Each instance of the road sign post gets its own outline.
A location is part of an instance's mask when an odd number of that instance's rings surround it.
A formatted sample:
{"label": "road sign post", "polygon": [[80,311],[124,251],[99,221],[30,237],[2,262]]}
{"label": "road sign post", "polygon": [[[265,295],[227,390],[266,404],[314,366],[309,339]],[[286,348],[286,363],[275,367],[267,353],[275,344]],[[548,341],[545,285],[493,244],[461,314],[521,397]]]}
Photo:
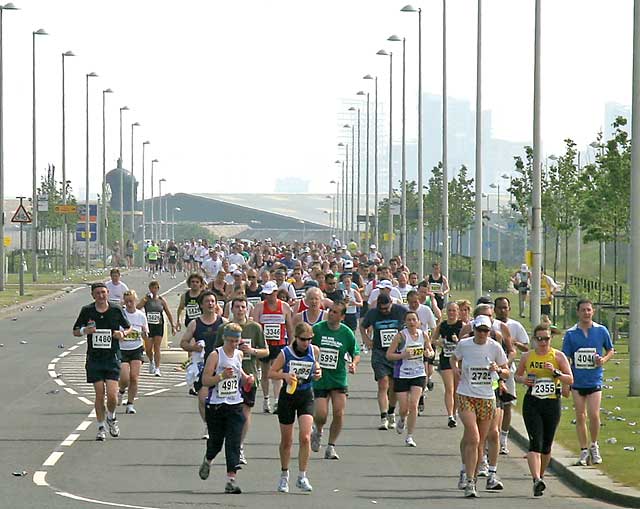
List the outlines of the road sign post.
{"label": "road sign post", "polygon": [[25,223],[31,223],[31,217],[23,205],[23,201],[24,197],[19,196],[20,203],[11,220],[14,223],[19,223],[20,227],[20,256],[19,279],[19,295],[24,297],[24,260],[23,237],[23,227]]}

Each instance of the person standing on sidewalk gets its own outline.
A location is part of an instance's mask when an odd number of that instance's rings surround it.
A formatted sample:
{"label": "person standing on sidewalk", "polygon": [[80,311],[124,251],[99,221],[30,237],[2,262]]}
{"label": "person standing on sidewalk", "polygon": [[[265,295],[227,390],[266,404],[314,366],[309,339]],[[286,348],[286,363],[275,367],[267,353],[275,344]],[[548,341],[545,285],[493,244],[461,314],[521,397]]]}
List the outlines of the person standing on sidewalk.
{"label": "person standing on sidewalk", "polygon": [[[73,326],[73,335],[77,337],[87,336],[87,356],[86,363],[87,383],[93,384],[95,393],[95,409],[98,428],[96,441],[104,441],[106,437],[106,426],[108,426],[109,432],[112,437],[118,437],[120,432],[115,413],[117,402],[118,386],[120,374],[120,342],[131,330],[131,326],[121,307],[111,304],[108,299],[109,295],[108,289],[104,283],[93,283],[91,287],[91,292],[94,302],[82,307],[80,313]],[[106,423],[105,425],[105,391],[107,396]]]}
{"label": "person standing on sidewalk", "polygon": [[527,455],[527,461],[532,476],[534,496],[541,496],[546,488],[544,481],[544,474],[551,458],[551,449],[555,433],[560,420],[561,411],[560,384],[570,385],[573,380],[568,360],[563,353],[551,347],[551,331],[548,324],[539,324],[534,330],[536,348],[523,354],[515,375],[516,381],[528,387],[523,404],[523,417],[529,438],[529,451]]}
{"label": "person standing on sidewalk", "polygon": [[[566,331],[563,341],[562,351],[570,361],[574,380],[571,389],[576,415],[576,430],[581,451],[577,464],[585,467],[589,461],[594,464],[602,464],[602,459],[597,441],[600,429],[600,409],[603,379],[603,365],[613,357],[614,351],[609,331],[606,327],[593,321],[594,310],[592,301],[588,299],[580,299],[576,306],[578,317],[578,323]],[[591,445],[587,449],[587,418],[588,416]]]}

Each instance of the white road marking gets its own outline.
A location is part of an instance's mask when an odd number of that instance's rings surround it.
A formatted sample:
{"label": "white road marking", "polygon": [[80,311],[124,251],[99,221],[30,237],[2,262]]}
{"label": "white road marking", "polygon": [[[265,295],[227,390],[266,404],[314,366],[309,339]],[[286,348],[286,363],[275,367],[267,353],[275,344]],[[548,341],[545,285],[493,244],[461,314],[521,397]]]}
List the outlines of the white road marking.
{"label": "white road marking", "polygon": [[147,393],[146,392],[145,396],[151,396],[156,395],[161,393],[166,392],[170,390],[169,388],[163,388],[165,389],[161,389]]}
{"label": "white road marking", "polygon": [[86,340],[82,340],[78,342],[77,345],[81,345],[86,344]]}
{"label": "white road marking", "polygon": [[160,508],[149,506],[142,506],[123,504],[111,502],[102,501],[83,497],[66,492],[60,492],[60,491],[55,494],[65,497],[80,501],[116,507],[128,508],[133,509],[160,509]]}
{"label": "white road marking", "polygon": [[84,403],[89,405],[93,405],[94,403],[88,399],[82,396],[81,396],[77,398]]}
{"label": "white road marking", "polygon": [[73,346],[72,346],[67,350],[72,351],[73,351],[77,349],[78,347],[79,349],[79,345],[75,345]]}
{"label": "white road marking", "polygon": [[90,427],[92,423],[91,421],[86,420],[81,423],[76,427],[76,431],[84,431]]}
{"label": "white road marking", "polygon": [[58,375],[55,371],[51,370],[48,371],[49,375],[53,378],[56,378]]}
{"label": "white road marking", "polygon": [[63,455],[64,453],[59,451],[55,451],[50,454],[50,455],[45,461],[42,466],[54,466],[57,462]]}
{"label": "white road marking", "polygon": [[69,352],[67,351],[63,352],[58,356],[58,357],[62,358],[67,356],[68,354],[69,356]]}
{"label": "white road marking", "polygon": [[71,433],[73,434],[68,435],[66,439],[62,442],[61,441],[61,446],[71,446],[78,439],[80,435],[76,433]]}
{"label": "white road marking", "polygon": [[174,387],[182,387],[187,385],[187,383],[185,382],[180,382],[182,383],[175,384]]}
{"label": "white road marking", "polygon": [[70,387],[65,387],[64,390],[68,393],[72,395],[76,395],[79,393],[73,389],[69,388]]}
{"label": "white road marking", "polygon": [[33,482],[38,486],[48,486],[48,484],[46,481],[46,476],[47,472],[45,471],[35,471],[33,477]]}
{"label": "white road marking", "polygon": [[95,408],[90,412],[88,417],[91,418],[96,418],[96,413]]}
{"label": "white road marking", "polygon": [[60,359],[56,357],[57,358],[55,358],[51,360],[51,364],[56,364]]}
{"label": "white road marking", "polygon": [[50,363],[47,368],[49,370],[55,370],[55,366],[54,363]]}
{"label": "white road marking", "polygon": [[56,378],[55,380],[54,378],[54,382],[59,385],[61,386],[65,386],[66,385],[64,381],[61,380]]}

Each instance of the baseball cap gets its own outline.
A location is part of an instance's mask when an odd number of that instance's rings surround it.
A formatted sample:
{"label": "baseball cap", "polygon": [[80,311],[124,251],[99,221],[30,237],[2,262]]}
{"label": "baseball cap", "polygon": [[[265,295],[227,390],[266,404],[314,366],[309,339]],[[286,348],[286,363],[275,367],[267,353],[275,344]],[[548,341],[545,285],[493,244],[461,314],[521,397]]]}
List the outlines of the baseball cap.
{"label": "baseball cap", "polygon": [[270,294],[278,290],[278,287],[276,283],[272,281],[267,281],[263,286],[261,293],[264,294]]}
{"label": "baseball cap", "polygon": [[345,260],[343,265],[345,270],[350,269],[352,269],[354,264],[353,265],[353,261],[349,260]]}
{"label": "baseball cap", "polygon": [[526,264],[522,264],[520,270],[523,271],[528,271],[528,265]]}
{"label": "baseball cap", "polygon": [[382,280],[378,282],[377,287],[377,288],[384,289],[389,289],[393,288],[391,281],[387,280]]}
{"label": "baseball cap", "polygon": [[492,326],[491,321],[489,317],[485,315],[478,315],[473,321],[473,327],[476,329],[482,328],[491,329]]}

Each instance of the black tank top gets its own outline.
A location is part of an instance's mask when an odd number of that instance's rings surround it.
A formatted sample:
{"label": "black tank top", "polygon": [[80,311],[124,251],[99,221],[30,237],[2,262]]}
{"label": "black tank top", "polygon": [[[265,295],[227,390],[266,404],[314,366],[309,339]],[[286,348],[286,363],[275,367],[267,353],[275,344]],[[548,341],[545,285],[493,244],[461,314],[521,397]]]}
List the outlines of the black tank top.
{"label": "black tank top", "polygon": [[440,337],[444,338],[448,341],[452,341],[452,337],[454,334],[459,337],[462,326],[463,326],[462,321],[458,320],[455,324],[449,324],[448,322],[444,321],[440,324],[440,328],[439,333],[440,333]]}
{"label": "black tank top", "polygon": [[261,285],[258,285],[256,290],[251,290],[248,286],[245,288],[246,296],[247,298],[254,297],[261,297],[262,287]]}
{"label": "black tank top", "polygon": [[164,324],[164,317],[163,313],[164,307],[161,299],[159,298],[153,299],[148,296],[144,306],[145,313],[147,314],[147,318],[150,325],[157,325],[163,328]]}
{"label": "black tank top", "polygon": [[208,325],[202,322],[201,317],[196,318],[196,328],[194,332],[194,338],[197,342],[201,340],[205,341],[204,359],[205,363],[210,353],[214,350],[216,339],[218,329],[223,322],[222,317],[218,316],[214,323]]}
{"label": "black tank top", "polygon": [[185,312],[185,320],[184,322],[185,326],[188,326],[190,322],[201,314],[201,309],[198,302],[198,297],[192,297],[190,294],[190,290],[187,290],[184,296]]}

